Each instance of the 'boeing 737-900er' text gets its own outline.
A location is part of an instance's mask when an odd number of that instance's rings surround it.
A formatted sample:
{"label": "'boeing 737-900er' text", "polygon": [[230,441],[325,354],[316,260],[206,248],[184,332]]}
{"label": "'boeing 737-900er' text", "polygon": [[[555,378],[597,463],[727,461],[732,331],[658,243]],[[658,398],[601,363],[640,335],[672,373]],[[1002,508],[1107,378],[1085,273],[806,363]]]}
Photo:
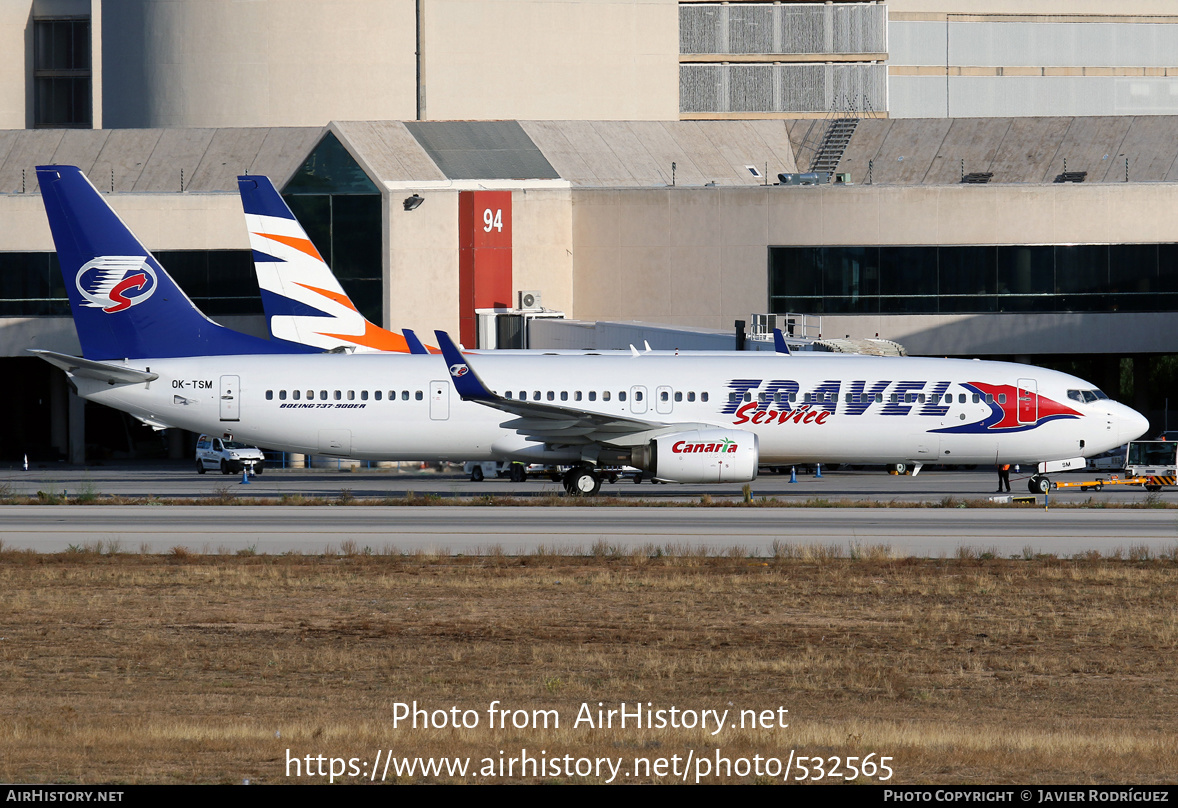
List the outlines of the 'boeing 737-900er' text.
{"label": "'boeing 737-900er' text", "polygon": [[435,332],[442,355],[377,353],[337,354],[282,340],[260,340],[221,327],[199,312],[76,167],[38,167],[39,180],[85,358],[35,352],[66,371],[81,396],[127,412],[154,426],[224,434],[274,449],[361,459],[515,460],[571,465],[564,482],[570,493],[592,494],[601,486],[597,466],[628,463],[664,480],[683,482],[737,482],[755,479],[758,465],[811,462],[908,463],[1015,463],[1040,466],[1031,487],[1049,485],[1042,473],[1072,466],[1141,435],[1149,426],[1140,414],[1107,398],[1095,386],[1067,374],[1011,363],[909,357],[729,355],[473,355],[461,353],[444,332]]}

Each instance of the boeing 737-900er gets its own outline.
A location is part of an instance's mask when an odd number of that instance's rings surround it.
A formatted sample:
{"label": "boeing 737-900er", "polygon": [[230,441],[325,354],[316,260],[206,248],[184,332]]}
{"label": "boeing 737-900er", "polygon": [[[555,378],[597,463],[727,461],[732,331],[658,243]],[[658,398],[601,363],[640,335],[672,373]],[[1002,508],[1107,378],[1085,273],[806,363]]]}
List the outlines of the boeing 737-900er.
{"label": "boeing 737-900er", "polygon": [[762,358],[735,355],[507,356],[462,354],[444,332],[435,332],[442,354],[312,353],[306,345],[253,338],[215,325],[198,311],[76,167],[38,167],[40,185],[85,358],[35,350],[36,354],[66,371],[81,396],[130,413],[149,425],[232,435],[269,448],[359,459],[491,460],[504,458],[573,466],[564,479],[569,493],[594,494],[600,487],[597,465],[630,464],[671,482],[737,482],[754,480],[759,463],[847,462],[868,463],[1039,463],[1032,489],[1047,490],[1045,472],[1083,465],[1084,459],[1136,438],[1147,429],[1146,419],[1077,378],[1063,373],[1009,363],[906,357],[823,356]]}

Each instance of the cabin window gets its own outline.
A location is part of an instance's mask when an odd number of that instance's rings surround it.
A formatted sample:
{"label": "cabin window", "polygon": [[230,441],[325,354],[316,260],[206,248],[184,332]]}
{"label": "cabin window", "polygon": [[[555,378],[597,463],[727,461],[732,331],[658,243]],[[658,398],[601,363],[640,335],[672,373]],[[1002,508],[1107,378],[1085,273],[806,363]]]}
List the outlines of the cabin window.
{"label": "cabin window", "polygon": [[574,396],[574,400],[577,401],[581,401],[582,399],[582,391],[577,390],[579,391],[575,391]]}
{"label": "cabin window", "polygon": [[408,401],[410,397],[410,392],[406,390],[401,392],[401,399],[404,401]]}
{"label": "cabin window", "polygon": [[347,394],[347,400],[351,401],[356,399],[355,398],[355,391],[354,391],[349,390]]}
{"label": "cabin window", "polygon": [[279,391],[279,399],[282,400],[286,400],[287,396],[287,392],[286,390],[283,390]]}
{"label": "cabin window", "polygon": [[1001,405],[1006,403],[1007,397],[1005,393],[999,393],[998,396],[998,401]]}
{"label": "cabin window", "polygon": [[415,398],[418,402],[419,401],[423,400],[423,391],[420,391],[420,390],[415,392]]}
{"label": "cabin window", "polygon": [[890,403],[894,404],[898,402],[898,395],[895,393],[891,393],[889,399],[889,403]]}
{"label": "cabin window", "polygon": [[542,397],[542,392],[537,390],[533,392],[533,400],[536,401],[540,401]]}
{"label": "cabin window", "polygon": [[267,390],[265,396],[266,400],[272,400],[273,398],[273,390]]}
{"label": "cabin window", "polygon": [[625,401],[627,396],[627,395],[625,391],[621,391],[618,393],[618,397],[620,401]]}
{"label": "cabin window", "polygon": [[568,392],[566,391],[561,391],[560,396],[560,400],[563,401],[568,401],[569,397]]}
{"label": "cabin window", "polygon": [[549,390],[551,391],[547,391],[547,400],[551,401],[555,400],[555,396],[554,391]]}
{"label": "cabin window", "polygon": [[701,401],[706,403],[709,399],[709,395],[707,392],[703,392],[702,394],[701,392]]}
{"label": "cabin window", "polygon": [[513,397],[512,391],[506,391],[505,394],[505,398],[509,400],[511,400]]}
{"label": "cabin window", "polygon": [[363,401],[367,401],[369,396],[369,395],[368,391],[364,390],[366,391],[361,391],[361,400]]}
{"label": "cabin window", "polygon": [[642,401],[643,399],[643,395],[642,391],[635,391],[635,400],[638,401]]}
{"label": "cabin window", "polygon": [[596,400],[597,395],[596,391],[589,391],[588,396],[588,400],[592,402]]}
{"label": "cabin window", "polygon": [[337,390],[335,390],[333,395],[334,399],[338,401],[342,399],[342,395],[341,391]]}
{"label": "cabin window", "polygon": [[[674,402],[683,402],[683,393],[677,391],[674,395]],[[665,401],[667,400],[667,393],[663,391],[662,396],[662,400]]]}
{"label": "cabin window", "polygon": [[605,401],[609,401],[611,396],[611,392],[607,390],[602,392],[602,400]]}
{"label": "cabin window", "polygon": [[687,399],[690,403],[695,401],[695,392],[691,391],[689,391],[687,395]]}
{"label": "cabin window", "polygon": [[994,398],[993,394],[987,392],[986,397],[986,403],[990,404],[994,402]]}
{"label": "cabin window", "polygon": [[980,403],[981,400],[980,395],[976,393],[972,395],[972,403],[976,403],[974,404]]}
{"label": "cabin window", "polygon": [[767,393],[762,392],[758,394],[758,402],[763,404],[767,402]]}
{"label": "cabin window", "polygon": [[883,401],[883,394],[881,393],[876,393],[875,396],[875,402],[878,403],[882,403]]}
{"label": "cabin window", "polygon": [[375,390],[373,396],[376,401],[380,401],[382,398],[382,391],[378,390],[376,392]]}
{"label": "cabin window", "polygon": [[920,393],[917,397],[917,401],[920,403],[924,404],[926,401],[926,397],[924,393]]}

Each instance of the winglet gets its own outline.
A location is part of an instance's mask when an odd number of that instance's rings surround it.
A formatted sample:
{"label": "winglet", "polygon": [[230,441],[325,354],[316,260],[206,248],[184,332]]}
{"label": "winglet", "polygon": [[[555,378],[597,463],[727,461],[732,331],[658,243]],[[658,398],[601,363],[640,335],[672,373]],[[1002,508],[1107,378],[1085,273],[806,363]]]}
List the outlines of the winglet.
{"label": "winglet", "polygon": [[409,329],[403,329],[402,333],[408,345],[410,354],[428,354],[429,352],[420,340],[416,336],[415,332]]}
{"label": "winglet", "polygon": [[790,356],[791,352],[785,341],[783,333],[780,329],[775,328],[773,332],[774,336],[775,352]]}
{"label": "winglet", "polygon": [[488,389],[468,363],[468,358],[464,356],[446,332],[438,330],[434,332],[442,354],[447,364],[448,371],[458,393],[463,400],[486,401],[494,401],[499,398]]}

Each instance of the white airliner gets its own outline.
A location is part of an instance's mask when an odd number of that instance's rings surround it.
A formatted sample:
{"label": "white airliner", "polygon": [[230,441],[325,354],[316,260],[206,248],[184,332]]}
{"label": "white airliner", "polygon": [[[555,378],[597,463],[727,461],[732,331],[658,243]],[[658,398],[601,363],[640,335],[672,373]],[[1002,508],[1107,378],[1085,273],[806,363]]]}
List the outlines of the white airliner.
{"label": "white airliner", "polygon": [[766,358],[691,354],[619,356],[463,355],[444,332],[434,332],[443,355],[381,353],[323,354],[293,343],[259,340],[221,328],[199,313],[76,167],[38,167],[38,176],[85,358],[35,351],[68,373],[81,396],[133,414],[148,424],[233,436],[274,449],[362,459],[516,460],[571,465],[564,484],[571,494],[593,494],[600,488],[599,465],[630,464],[671,482],[737,482],[755,479],[758,463],[848,462],[869,463],[1017,463],[1040,466],[1029,487],[1041,491],[1050,487],[1044,472],[1084,466],[1084,458],[1123,444],[1147,431],[1147,420],[1074,376],[1024,365],[972,360],[818,355]]}

